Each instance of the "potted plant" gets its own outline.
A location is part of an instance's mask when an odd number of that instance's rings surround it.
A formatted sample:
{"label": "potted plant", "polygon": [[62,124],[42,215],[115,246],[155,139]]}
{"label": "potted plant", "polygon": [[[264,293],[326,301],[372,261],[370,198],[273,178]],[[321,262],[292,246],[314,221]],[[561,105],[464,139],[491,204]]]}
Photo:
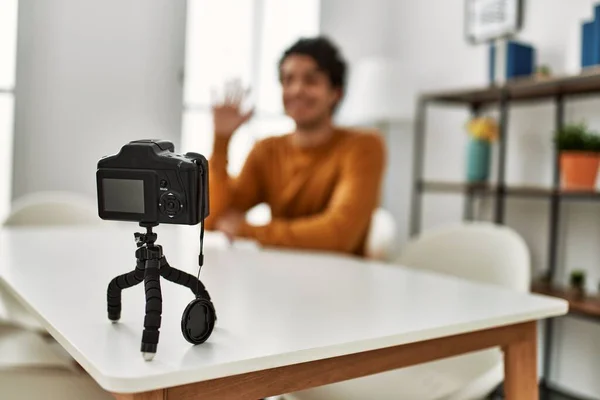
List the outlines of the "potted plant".
{"label": "potted plant", "polygon": [[486,182],[489,176],[491,161],[491,146],[492,142],[496,141],[498,137],[498,126],[495,120],[490,117],[477,117],[470,120],[467,124],[467,131],[470,136],[467,151],[467,181],[472,183],[477,182]]}
{"label": "potted plant", "polygon": [[586,278],[585,271],[581,270],[573,270],[570,275],[570,291],[572,296],[578,299],[584,297],[585,293],[585,286]]}
{"label": "potted plant", "polygon": [[541,65],[536,68],[536,74],[535,74],[538,79],[541,79],[550,78],[552,74],[551,68],[547,65]]}
{"label": "potted plant", "polygon": [[584,123],[578,124],[570,124],[566,125],[559,131],[555,133],[554,142],[560,154],[561,182],[563,189],[570,190],[594,190],[600,162],[600,136],[588,130]]}

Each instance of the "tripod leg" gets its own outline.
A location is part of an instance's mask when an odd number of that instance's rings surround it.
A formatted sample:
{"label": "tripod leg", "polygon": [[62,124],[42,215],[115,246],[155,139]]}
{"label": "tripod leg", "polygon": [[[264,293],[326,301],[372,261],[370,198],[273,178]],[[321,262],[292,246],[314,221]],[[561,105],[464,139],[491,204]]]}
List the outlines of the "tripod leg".
{"label": "tripod leg", "polygon": [[149,361],[153,359],[156,352],[159,338],[159,329],[161,324],[162,304],[162,299],[160,283],[160,274],[159,270],[160,262],[158,259],[150,259],[146,261],[145,275],[144,277],[146,297],[146,312],[144,322],[144,329],[142,337],[141,351],[145,359]]}
{"label": "tripod leg", "polygon": [[116,277],[109,283],[107,291],[107,305],[108,317],[111,321],[115,322],[120,319],[121,311],[121,293],[123,289],[127,289],[140,283],[144,278],[144,262],[139,260],[136,263],[136,269],[133,271]]}
{"label": "tripod leg", "polygon": [[172,267],[168,263],[164,255],[161,259],[161,264],[160,273],[163,278],[180,285],[187,287],[197,296],[201,296],[210,301],[210,296],[204,285],[196,277],[192,275]]}

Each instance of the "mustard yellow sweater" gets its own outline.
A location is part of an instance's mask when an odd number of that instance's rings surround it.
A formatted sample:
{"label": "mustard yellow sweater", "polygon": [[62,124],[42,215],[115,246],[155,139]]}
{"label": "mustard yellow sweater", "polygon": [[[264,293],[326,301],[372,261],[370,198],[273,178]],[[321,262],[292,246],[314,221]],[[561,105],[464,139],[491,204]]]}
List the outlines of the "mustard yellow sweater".
{"label": "mustard yellow sweater", "polygon": [[382,139],[375,132],[363,132],[345,129],[336,129],[328,142],[318,147],[306,149],[294,145],[291,134],[266,139],[257,143],[251,151],[238,177],[229,177],[227,173],[227,158],[228,140],[216,135],[213,154],[209,161],[210,181],[210,215],[206,221],[206,229],[213,230],[220,215],[229,210],[245,212],[257,204],[265,202],[271,207],[272,221],[265,226],[252,226],[244,222],[239,229],[238,236],[257,240],[261,245],[343,252],[363,256],[366,237],[373,212],[378,206],[380,191],[385,164],[385,149]]}

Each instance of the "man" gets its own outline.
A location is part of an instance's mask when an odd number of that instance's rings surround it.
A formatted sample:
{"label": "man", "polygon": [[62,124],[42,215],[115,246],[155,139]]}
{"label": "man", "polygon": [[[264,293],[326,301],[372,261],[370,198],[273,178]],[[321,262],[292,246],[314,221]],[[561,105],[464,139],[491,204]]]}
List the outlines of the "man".
{"label": "man", "polygon": [[[362,256],[372,214],[377,207],[385,162],[384,144],[377,134],[338,128],[333,125],[332,115],[343,94],[346,70],[345,63],[334,45],[323,37],[299,40],[284,53],[279,64],[279,69],[285,113],[294,120],[296,127],[294,132],[260,141],[253,147],[237,179],[227,175],[227,152],[230,139],[236,130],[251,117],[252,112],[244,113],[239,108],[244,96],[241,88],[230,89],[222,103],[213,106],[215,137],[213,154],[210,160],[210,201],[211,213],[206,222],[207,229],[221,231],[231,238],[240,237],[253,239],[264,245],[341,252]],[[254,206],[264,202],[270,205],[272,221],[264,226],[252,226],[245,222],[244,213]]]}

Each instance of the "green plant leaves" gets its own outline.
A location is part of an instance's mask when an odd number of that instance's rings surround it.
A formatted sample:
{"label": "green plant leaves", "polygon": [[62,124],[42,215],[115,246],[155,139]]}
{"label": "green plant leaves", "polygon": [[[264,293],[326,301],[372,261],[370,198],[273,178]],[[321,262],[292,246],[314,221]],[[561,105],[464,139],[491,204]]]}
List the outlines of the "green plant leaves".
{"label": "green plant leaves", "polygon": [[555,145],[559,151],[577,151],[600,152],[600,135],[594,131],[590,131],[584,123],[580,123],[578,124],[567,124],[560,131],[556,132],[555,131],[554,140]]}

